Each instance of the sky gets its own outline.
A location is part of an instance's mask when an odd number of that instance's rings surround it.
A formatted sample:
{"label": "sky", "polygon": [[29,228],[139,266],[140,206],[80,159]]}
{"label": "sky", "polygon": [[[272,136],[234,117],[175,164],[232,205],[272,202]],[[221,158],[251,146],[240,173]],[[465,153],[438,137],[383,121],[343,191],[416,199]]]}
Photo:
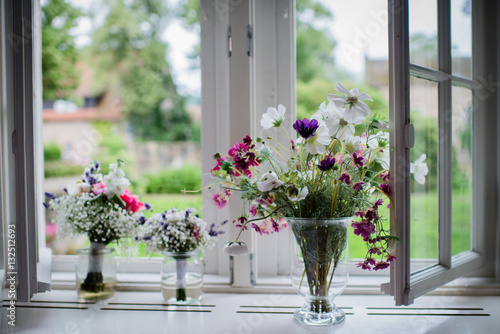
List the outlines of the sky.
{"label": "sky", "polygon": [[[326,24],[337,42],[335,53],[336,64],[352,74],[354,78],[362,80],[365,56],[372,59],[386,59],[388,54],[387,0],[321,0],[333,13],[333,21]],[[182,28],[180,20],[173,20],[163,34],[164,39],[169,43],[169,49],[168,60],[171,65],[171,71],[180,93],[186,95],[194,95],[199,97],[201,84],[200,70],[193,70],[187,56],[199,41],[199,36]],[[452,34],[453,54],[458,56],[471,55],[471,46],[470,16],[465,14],[462,9],[464,3],[468,0],[452,0]],[[410,0],[410,33],[419,32],[429,35],[435,35],[437,30],[437,0]],[[90,38],[86,36],[92,27],[89,19],[81,19],[77,29],[77,44],[84,45],[90,43]],[[70,0],[75,5],[87,9],[92,3],[101,0]],[[170,2],[179,0],[167,0]]]}

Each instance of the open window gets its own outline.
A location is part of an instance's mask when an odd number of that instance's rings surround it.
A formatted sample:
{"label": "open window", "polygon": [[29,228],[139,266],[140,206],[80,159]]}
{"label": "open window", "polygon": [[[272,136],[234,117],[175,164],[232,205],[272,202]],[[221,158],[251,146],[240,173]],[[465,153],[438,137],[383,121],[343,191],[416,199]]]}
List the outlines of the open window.
{"label": "open window", "polygon": [[[391,96],[391,145],[395,148],[391,157],[391,170],[395,209],[395,219],[392,223],[401,242],[397,250],[398,261],[391,271],[391,285],[383,285],[383,291],[394,295],[397,306],[412,304],[415,298],[472,271],[477,275],[494,277],[493,270],[497,255],[489,246],[495,244],[495,234],[486,232],[487,226],[498,219],[496,213],[489,210],[488,206],[496,206],[495,198],[498,188],[496,184],[487,181],[490,166],[497,170],[498,141],[486,139],[496,131],[498,104],[498,91],[485,82],[485,78],[495,81],[498,74],[498,62],[489,56],[499,51],[488,46],[489,39],[498,40],[498,26],[495,18],[496,6],[486,1],[431,1],[389,1],[389,24]],[[427,158],[428,170],[425,186],[409,178],[410,168],[419,168],[413,162],[423,156]],[[496,28],[487,32],[481,22],[488,22]]]}

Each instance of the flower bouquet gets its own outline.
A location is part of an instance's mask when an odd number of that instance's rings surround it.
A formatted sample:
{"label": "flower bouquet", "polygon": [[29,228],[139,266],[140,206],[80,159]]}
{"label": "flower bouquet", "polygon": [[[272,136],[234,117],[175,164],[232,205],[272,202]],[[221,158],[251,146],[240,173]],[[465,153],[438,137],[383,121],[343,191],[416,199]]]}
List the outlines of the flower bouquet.
{"label": "flower bouquet", "polygon": [[[387,123],[374,117],[369,118],[371,108],[362,100],[372,100],[370,96],[355,89],[349,90],[340,83],[335,87],[339,94],[327,94],[328,103],[323,102],[316,113],[309,119],[297,120],[293,125],[296,134],[292,138],[282,124],[285,118],[285,107],[271,108],[262,116],[261,124],[264,129],[281,128],[289,139],[289,145],[284,145],[271,137],[253,139],[247,136],[228,151],[227,155],[215,153],[216,165],[211,172],[220,191],[212,196],[218,208],[224,207],[231,196],[237,192],[244,201],[243,214],[233,221],[241,230],[236,239],[225,246],[226,253],[233,255],[245,253],[246,245],[238,240],[242,231],[251,228],[260,234],[278,232],[289,224],[298,248],[291,261],[300,260],[300,269],[292,268],[292,280],[296,289],[308,299],[308,303],[294,317],[301,322],[315,324],[330,324],[342,321],[343,317],[331,302],[335,293],[339,294],[345,286],[347,275],[345,267],[347,263],[347,230],[349,222],[356,216],[359,220],[353,223],[354,233],[362,237],[367,247],[366,258],[357,265],[365,270],[378,270],[386,268],[395,260],[393,246],[397,239],[384,224],[385,219],[377,213],[385,198],[392,209],[389,167],[389,136]],[[418,168],[411,168],[421,174],[417,181],[421,181],[426,172],[426,166],[422,166],[424,156]],[[335,274],[345,272],[337,285]]]}
{"label": "flower bouquet", "polygon": [[69,183],[60,197],[50,193],[44,193],[49,198],[49,202],[43,204],[48,208],[57,211],[55,222],[58,226],[57,233],[58,237],[73,237],[79,235],[86,235],[90,241],[89,249],[80,250],[80,254],[88,256],[88,266],[82,265],[86,270],[85,277],[80,280],[78,267],[77,270],[77,280],[79,295],[84,298],[97,299],[106,298],[113,294],[116,283],[116,269],[113,276],[113,268],[110,269],[110,277],[106,278],[106,274],[103,267],[107,254],[111,254],[111,250],[105,247],[112,242],[135,237],[137,228],[138,211],[152,208],[149,204],[140,202],[139,198],[131,193],[127,188],[130,184],[122,169],[123,161],[119,159],[117,164],[110,164],[110,172],[106,175],[100,174],[100,162],[93,162],[86,168],[80,181]]}
{"label": "flower bouquet", "polygon": [[188,209],[180,211],[173,208],[161,214],[153,214],[148,220],[144,217],[139,217],[140,230],[136,240],[145,243],[147,252],[166,255],[162,266],[162,295],[167,302],[180,303],[191,303],[201,299],[203,284],[203,265],[200,260],[200,249],[213,247],[216,237],[225,232],[216,230],[215,222],[209,225],[196,214],[196,209]]}

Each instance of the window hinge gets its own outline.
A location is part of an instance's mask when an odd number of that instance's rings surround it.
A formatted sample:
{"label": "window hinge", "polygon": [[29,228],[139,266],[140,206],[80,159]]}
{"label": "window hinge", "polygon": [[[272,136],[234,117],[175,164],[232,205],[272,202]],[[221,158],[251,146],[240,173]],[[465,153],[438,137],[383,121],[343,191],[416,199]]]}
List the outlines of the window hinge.
{"label": "window hinge", "polygon": [[227,43],[228,53],[228,57],[231,57],[232,53],[232,38],[231,27],[232,26],[228,25],[227,32]]}
{"label": "window hinge", "polygon": [[247,26],[247,54],[250,58],[251,54],[251,46],[252,32],[252,28],[250,24],[248,25]]}
{"label": "window hinge", "polygon": [[15,129],[12,133],[11,138],[12,150],[12,154],[15,155],[17,154],[17,146],[16,135],[16,131]]}
{"label": "window hinge", "polygon": [[410,149],[413,148],[414,144],[414,139],[415,141],[414,134],[414,128],[413,124],[409,123],[407,123],[404,128],[405,146]]}

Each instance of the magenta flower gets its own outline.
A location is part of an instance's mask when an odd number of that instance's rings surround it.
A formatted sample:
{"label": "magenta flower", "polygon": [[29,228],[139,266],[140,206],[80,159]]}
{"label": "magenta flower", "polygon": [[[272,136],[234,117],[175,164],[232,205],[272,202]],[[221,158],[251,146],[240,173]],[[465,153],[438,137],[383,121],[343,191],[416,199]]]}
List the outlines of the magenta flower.
{"label": "magenta flower", "polygon": [[388,196],[391,196],[391,188],[389,184],[383,183],[380,185],[380,189]]}
{"label": "magenta flower", "polygon": [[369,238],[371,234],[375,233],[375,225],[368,221],[363,221],[365,220],[359,222],[355,222],[350,225],[354,228],[354,234],[357,235],[361,235],[361,237],[365,238]]}
{"label": "magenta flower", "polygon": [[364,185],[364,182],[356,182],[355,184],[354,182],[353,189],[358,191],[362,190],[362,186]]}
{"label": "magenta flower", "polygon": [[222,209],[227,204],[228,200],[228,196],[224,195],[226,194],[218,193],[214,193],[216,194],[212,195],[212,198],[216,206],[220,209]]}
{"label": "magenta flower", "polygon": [[363,162],[361,162],[365,159],[361,156],[357,156],[359,155],[354,152],[353,155],[353,160],[354,164],[358,167],[362,167],[363,166]]}
{"label": "magenta flower", "polygon": [[350,175],[346,173],[344,173],[340,176],[339,181],[343,181],[347,184],[349,185],[350,183]]}
{"label": "magenta flower", "polygon": [[310,120],[310,121],[306,118],[302,119],[304,120],[297,120],[293,125],[293,127],[302,138],[307,139],[313,136],[316,130],[318,129],[319,125],[318,121],[314,119]]}
{"label": "magenta flower", "polygon": [[374,266],[373,270],[377,271],[378,270],[382,270],[388,268],[390,265],[390,263],[384,261],[380,261]]}

